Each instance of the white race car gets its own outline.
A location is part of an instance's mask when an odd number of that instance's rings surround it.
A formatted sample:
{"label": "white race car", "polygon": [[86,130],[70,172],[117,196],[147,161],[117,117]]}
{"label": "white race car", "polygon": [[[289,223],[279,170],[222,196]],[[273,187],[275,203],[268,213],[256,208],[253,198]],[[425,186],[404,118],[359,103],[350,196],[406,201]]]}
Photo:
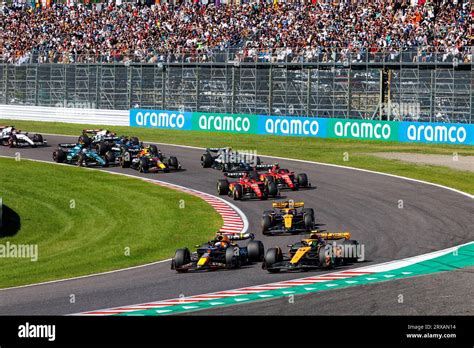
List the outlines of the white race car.
{"label": "white race car", "polygon": [[20,147],[29,146],[33,147],[42,146],[48,144],[41,134],[36,134],[30,135],[27,131],[26,133],[16,129],[14,126],[0,126],[0,144],[5,146],[16,147]]}

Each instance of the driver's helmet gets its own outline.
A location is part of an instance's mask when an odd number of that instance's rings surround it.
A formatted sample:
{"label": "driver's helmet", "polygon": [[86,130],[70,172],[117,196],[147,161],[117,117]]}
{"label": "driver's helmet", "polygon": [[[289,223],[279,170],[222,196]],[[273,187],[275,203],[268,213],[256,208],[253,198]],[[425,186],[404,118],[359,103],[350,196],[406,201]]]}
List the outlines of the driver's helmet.
{"label": "driver's helmet", "polygon": [[221,248],[225,247],[229,244],[230,240],[229,237],[228,237],[224,235],[218,235],[216,239],[217,241],[215,245],[217,247],[221,247]]}
{"label": "driver's helmet", "polygon": [[278,171],[280,168],[278,161],[277,163],[274,163],[272,167],[271,171]]}
{"label": "driver's helmet", "polygon": [[141,155],[144,156],[149,155],[150,153],[150,152],[149,148],[145,148],[141,151]]}

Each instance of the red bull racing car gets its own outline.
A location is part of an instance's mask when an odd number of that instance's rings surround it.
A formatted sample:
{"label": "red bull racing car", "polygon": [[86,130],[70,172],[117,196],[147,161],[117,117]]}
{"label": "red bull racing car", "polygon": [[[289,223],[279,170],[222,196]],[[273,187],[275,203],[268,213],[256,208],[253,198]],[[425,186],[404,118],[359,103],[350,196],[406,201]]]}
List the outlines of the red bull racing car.
{"label": "red bull racing car", "polygon": [[[226,234],[218,233],[214,239],[196,247],[196,252],[191,253],[188,248],[177,249],[170,268],[180,273],[191,271],[211,271],[221,269],[232,269],[239,268],[243,265],[262,261],[264,256],[264,247],[262,242],[254,240],[254,235],[249,233],[237,234]],[[234,242],[238,240],[245,240],[252,239],[244,248]]]}

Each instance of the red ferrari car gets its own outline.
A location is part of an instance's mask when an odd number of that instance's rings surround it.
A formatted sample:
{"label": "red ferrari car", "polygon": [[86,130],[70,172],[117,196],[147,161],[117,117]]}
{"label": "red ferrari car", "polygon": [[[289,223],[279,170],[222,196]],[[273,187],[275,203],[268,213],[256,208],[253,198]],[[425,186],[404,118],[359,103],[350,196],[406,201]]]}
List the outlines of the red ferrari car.
{"label": "red ferrari car", "polygon": [[288,169],[284,169],[280,168],[279,164],[275,163],[274,165],[268,167],[268,171],[259,175],[259,179],[264,182],[269,183],[275,183],[278,189],[290,189],[295,191],[301,188],[306,188],[311,186],[305,173],[296,174]]}
{"label": "red ferrari car", "polygon": [[[279,193],[277,186],[275,182],[266,182],[259,180],[259,175],[257,171],[250,171],[252,172],[232,173],[225,173],[226,179],[218,180],[217,189],[219,195],[223,195],[227,194],[235,200],[250,199],[255,199],[266,200],[269,196],[276,197]],[[237,178],[237,181],[229,182],[228,178]]]}

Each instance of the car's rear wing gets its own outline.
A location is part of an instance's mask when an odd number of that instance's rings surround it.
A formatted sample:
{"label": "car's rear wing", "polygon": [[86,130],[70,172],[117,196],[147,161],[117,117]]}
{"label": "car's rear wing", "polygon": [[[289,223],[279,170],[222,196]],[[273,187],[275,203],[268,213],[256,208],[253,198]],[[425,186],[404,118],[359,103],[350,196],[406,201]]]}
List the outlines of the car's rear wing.
{"label": "car's rear wing", "polygon": [[225,172],[224,175],[225,177],[232,178],[240,178],[244,176],[244,175],[249,173],[249,171],[240,171],[236,172]]}
{"label": "car's rear wing", "polygon": [[62,143],[57,145],[59,146],[57,147],[64,148],[73,148],[78,144],[76,143]]}
{"label": "car's rear wing", "polygon": [[83,129],[83,134],[96,134],[101,131],[105,130],[103,129]]}
{"label": "car's rear wing", "polygon": [[261,165],[257,165],[256,164],[255,169],[259,171],[263,170],[267,170],[272,169],[273,165],[269,164],[259,164]]}
{"label": "car's rear wing", "polygon": [[287,201],[283,202],[276,202],[272,203],[273,208],[281,209],[292,208],[300,208],[304,207],[304,202],[296,202]]}
{"label": "car's rear wing", "polygon": [[332,240],[345,239],[347,240],[351,238],[351,233],[346,231],[344,232],[321,232],[318,230],[310,232],[310,239],[313,239],[317,237],[321,238],[325,240]]}
{"label": "car's rear wing", "polygon": [[220,151],[225,150],[225,148],[207,148],[206,151],[211,152],[212,152],[216,153]]}
{"label": "car's rear wing", "polygon": [[227,236],[230,240],[241,240],[254,239],[255,237],[253,233],[246,232],[244,233],[236,233],[222,232],[218,232],[218,234]]}

